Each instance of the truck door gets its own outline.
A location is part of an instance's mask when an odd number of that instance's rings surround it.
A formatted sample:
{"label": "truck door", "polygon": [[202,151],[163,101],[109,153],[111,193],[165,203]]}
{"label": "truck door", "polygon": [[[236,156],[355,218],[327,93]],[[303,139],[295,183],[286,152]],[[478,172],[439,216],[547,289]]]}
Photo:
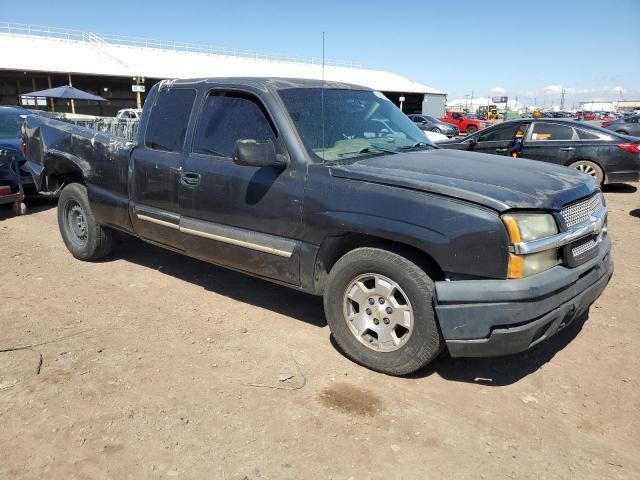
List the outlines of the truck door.
{"label": "truck door", "polygon": [[[449,123],[452,123],[460,127],[462,123],[464,117],[459,113],[455,112],[454,111],[451,115],[451,122]],[[462,131],[462,128],[459,129]]]}
{"label": "truck door", "polygon": [[563,165],[570,163],[575,156],[577,148],[580,146],[579,138],[574,130],[570,125],[541,121],[535,121],[525,137],[521,157]]}
{"label": "truck door", "polygon": [[261,142],[272,141],[280,154],[288,155],[284,142],[264,103],[254,94],[236,91],[212,90],[206,94],[199,116],[190,152],[185,161],[180,188],[180,222],[184,247],[188,254],[210,261],[292,284],[299,284],[299,252],[302,224],[302,203],[304,183],[304,165],[298,166],[291,162],[289,167],[283,170],[266,167],[243,166],[234,164],[231,157],[235,142],[240,139],[251,139]]}
{"label": "truck door", "polygon": [[187,129],[197,90],[191,88],[161,87],[152,106],[144,135],[144,144],[133,150],[130,185],[132,189],[131,196],[132,210],[131,215],[135,230],[142,238],[178,249],[182,249],[179,225],[178,183],[181,166],[184,160],[184,147]]}

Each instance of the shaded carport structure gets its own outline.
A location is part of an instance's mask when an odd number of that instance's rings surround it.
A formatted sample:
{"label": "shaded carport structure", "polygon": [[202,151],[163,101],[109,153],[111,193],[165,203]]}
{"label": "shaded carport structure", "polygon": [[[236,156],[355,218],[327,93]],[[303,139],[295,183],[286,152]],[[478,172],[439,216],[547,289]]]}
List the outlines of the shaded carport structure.
{"label": "shaded carport structure", "polygon": [[[441,107],[441,112],[425,112],[439,116],[444,113],[444,92],[387,71],[366,69],[350,62],[327,60],[323,68],[321,58],[303,58],[174,42],[20,24],[0,23],[0,51],[4,52],[0,68],[0,104],[15,105],[26,92],[67,84],[105,98],[103,114],[115,114],[118,109],[136,107],[138,94],[143,101],[145,94],[153,84],[162,79],[216,77],[252,77],[250,76],[319,79],[362,85],[382,92],[396,104],[400,106],[400,97],[404,97],[403,110],[407,113],[423,112],[426,106]],[[77,108],[78,113],[100,114],[99,103],[89,102]],[[70,111],[70,103],[64,100],[54,103],[55,111]],[[146,92],[137,94],[131,90],[143,86]],[[424,101],[429,97],[437,98],[435,102]]]}

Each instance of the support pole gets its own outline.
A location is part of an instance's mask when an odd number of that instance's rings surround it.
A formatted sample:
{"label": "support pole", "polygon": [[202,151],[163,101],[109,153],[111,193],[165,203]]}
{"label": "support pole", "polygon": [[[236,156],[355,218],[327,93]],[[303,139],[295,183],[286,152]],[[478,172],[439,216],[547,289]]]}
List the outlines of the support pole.
{"label": "support pole", "polygon": [[[55,102],[54,98],[50,98],[50,103],[51,111],[54,112],[55,112]],[[51,75],[48,75],[48,88],[51,89],[52,87],[52,82]]]}
{"label": "support pole", "polygon": [[[32,77],[32,91],[36,91],[36,84],[35,77]],[[35,109],[38,110],[39,110],[38,102],[38,98],[36,97],[34,97]]]}
{"label": "support pole", "polygon": [[[142,107],[141,92],[137,91],[139,92],[136,92],[137,105],[137,109],[141,109]],[[137,76],[136,79],[136,85],[140,85],[140,76]]]}
{"label": "support pole", "polygon": [[[74,99],[71,99],[71,105],[72,113],[74,114],[76,113],[75,108],[75,104]],[[69,86],[73,86],[72,83],[72,79],[70,74],[68,74],[68,78]]]}

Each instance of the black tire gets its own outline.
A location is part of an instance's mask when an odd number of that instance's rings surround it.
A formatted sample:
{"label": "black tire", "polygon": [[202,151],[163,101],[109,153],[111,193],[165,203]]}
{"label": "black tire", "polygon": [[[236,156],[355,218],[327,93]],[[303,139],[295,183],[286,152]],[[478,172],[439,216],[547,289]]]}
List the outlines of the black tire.
{"label": "black tire", "polygon": [[603,169],[596,163],[591,161],[585,160],[579,160],[574,162],[569,165],[570,168],[573,168],[590,175],[595,178],[597,182],[601,185],[603,185],[605,181],[605,175]]}
{"label": "black tire", "polygon": [[432,132],[437,133],[441,133],[441,130],[437,127],[433,127],[431,130]]}
{"label": "black tire", "polygon": [[630,134],[626,131],[622,130],[618,130],[617,132],[616,130],[616,133],[624,135],[628,135]]}
{"label": "black tire", "polygon": [[469,135],[474,134],[478,129],[474,126],[468,126],[466,130],[466,134]]}
{"label": "black tire", "polygon": [[113,240],[113,232],[98,224],[91,209],[85,185],[77,183],[71,183],[62,190],[58,203],[58,222],[61,235],[66,246],[75,258],[86,261],[95,260],[102,258],[109,254],[112,248]]}
{"label": "black tire", "polygon": [[19,216],[26,215],[27,211],[27,208],[24,202],[20,201],[19,201],[12,203],[12,210],[15,215]]}
{"label": "black tire", "polygon": [[[407,258],[392,252],[377,248],[358,248],[344,255],[333,267],[329,275],[328,286],[324,295],[324,308],[328,323],[335,341],[347,356],[356,362],[370,369],[393,375],[405,375],[421,369],[437,357],[443,347],[444,343],[438,327],[432,300],[434,282],[425,271]],[[405,293],[413,311],[412,330],[405,342],[398,349],[391,351],[377,351],[366,345],[350,330],[344,309],[346,291],[355,279],[364,274],[381,275],[395,282]]]}

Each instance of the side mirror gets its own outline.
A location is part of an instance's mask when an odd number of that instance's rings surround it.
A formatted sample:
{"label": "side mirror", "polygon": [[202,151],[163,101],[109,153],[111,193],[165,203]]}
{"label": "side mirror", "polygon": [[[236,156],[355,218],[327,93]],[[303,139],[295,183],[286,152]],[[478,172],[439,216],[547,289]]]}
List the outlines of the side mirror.
{"label": "side mirror", "polygon": [[284,156],[276,153],[274,144],[270,141],[263,143],[259,143],[252,139],[240,139],[236,141],[233,149],[232,158],[233,162],[238,165],[258,167],[269,167],[279,169],[283,169],[287,167],[287,161]]}

